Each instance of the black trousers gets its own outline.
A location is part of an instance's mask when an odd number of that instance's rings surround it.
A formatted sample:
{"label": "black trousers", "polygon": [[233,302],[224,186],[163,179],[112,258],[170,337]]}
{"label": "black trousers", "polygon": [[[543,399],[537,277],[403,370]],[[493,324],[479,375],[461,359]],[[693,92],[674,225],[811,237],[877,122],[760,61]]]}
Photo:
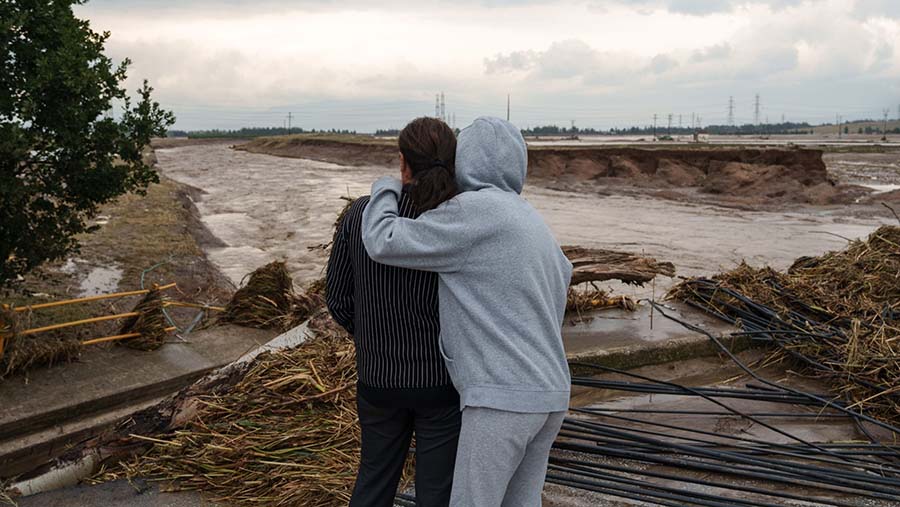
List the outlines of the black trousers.
{"label": "black trousers", "polygon": [[389,408],[377,407],[367,402],[362,396],[358,396],[358,413],[362,431],[361,460],[350,507],[391,507],[399,484],[413,433],[416,437],[416,456],[415,487],[418,507],[444,507],[449,505],[457,447],[461,423],[461,415],[458,405],[436,408]]}

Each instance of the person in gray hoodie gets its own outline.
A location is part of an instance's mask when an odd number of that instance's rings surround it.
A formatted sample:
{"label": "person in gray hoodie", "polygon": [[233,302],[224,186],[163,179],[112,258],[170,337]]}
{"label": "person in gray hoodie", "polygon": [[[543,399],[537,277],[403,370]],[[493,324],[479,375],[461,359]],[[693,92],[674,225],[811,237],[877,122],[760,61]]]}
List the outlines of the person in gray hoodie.
{"label": "person in gray hoodie", "polygon": [[440,346],[451,378],[460,395],[462,422],[451,500],[451,506],[540,506],[550,448],[560,428],[569,403],[571,378],[560,333],[572,267],[540,214],[521,196],[527,169],[527,149],[520,131],[509,122],[482,116],[458,135],[456,172],[461,194],[414,219],[400,217],[397,203],[403,187],[394,177],[381,178],[373,184],[370,202],[363,215],[362,236],[368,255],[378,263],[439,273]]}

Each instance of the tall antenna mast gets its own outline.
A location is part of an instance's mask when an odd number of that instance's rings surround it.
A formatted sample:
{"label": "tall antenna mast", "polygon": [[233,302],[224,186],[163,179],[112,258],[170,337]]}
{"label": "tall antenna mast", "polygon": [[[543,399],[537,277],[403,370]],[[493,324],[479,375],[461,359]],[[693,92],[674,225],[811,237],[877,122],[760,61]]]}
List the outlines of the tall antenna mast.
{"label": "tall antenna mast", "polygon": [[760,123],[760,95],[757,93],[755,96],[755,106],[754,121],[755,125],[759,125]]}
{"label": "tall antenna mast", "polygon": [[506,120],[509,121],[510,121],[510,94],[508,94],[507,97],[507,111]]}
{"label": "tall antenna mast", "polygon": [[728,117],[728,123],[730,126],[734,126],[734,100],[733,96],[729,96]]}

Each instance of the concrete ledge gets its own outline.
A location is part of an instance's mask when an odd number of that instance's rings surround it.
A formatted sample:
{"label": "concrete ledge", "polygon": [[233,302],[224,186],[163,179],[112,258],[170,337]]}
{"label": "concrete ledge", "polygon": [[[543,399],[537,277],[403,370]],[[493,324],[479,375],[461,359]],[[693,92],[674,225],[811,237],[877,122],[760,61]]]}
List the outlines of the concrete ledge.
{"label": "concrete ledge", "polygon": [[227,325],[202,330],[190,335],[188,341],[168,344],[156,351],[144,352],[116,346],[86,350],[81,360],[73,363],[35,370],[26,377],[16,376],[0,382],[0,398],[3,409],[0,413],[0,477],[8,477],[27,468],[28,463],[37,460],[49,461],[65,451],[68,445],[85,439],[138,409],[195,381],[217,368],[229,363],[246,352],[268,342],[276,333]]}
{"label": "concrete ledge", "polygon": [[[602,310],[592,314],[588,320],[570,322],[562,331],[569,361],[591,363],[623,370],[694,358],[721,354],[720,349],[705,336],[690,330],[650,309],[649,305],[641,305],[635,312],[620,310]],[[733,353],[745,350],[755,344],[748,338],[733,338],[728,335],[737,329],[690,306],[675,302],[667,302],[666,313],[698,326],[715,335],[724,337],[723,341]],[[578,375],[594,373],[584,368],[575,368]]]}
{"label": "concrete ledge", "polygon": [[[621,370],[626,370],[702,357],[716,356],[721,354],[720,348],[707,338],[698,334],[696,338],[687,337],[674,339],[661,343],[626,346],[609,349],[596,349],[568,355],[569,361],[595,364]],[[734,338],[728,337],[721,339],[731,352],[736,353],[749,349],[756,344],[747,337]],[[575,375],[584,376],[598,373],[594,369],[576,366],[572,370]]]}

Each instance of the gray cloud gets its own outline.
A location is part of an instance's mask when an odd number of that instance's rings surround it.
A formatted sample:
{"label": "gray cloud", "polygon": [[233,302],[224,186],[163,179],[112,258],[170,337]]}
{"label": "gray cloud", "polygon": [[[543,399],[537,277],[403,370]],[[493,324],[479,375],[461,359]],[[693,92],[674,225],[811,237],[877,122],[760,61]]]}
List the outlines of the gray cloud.
{"label": "gray cloud", "polygon": [[730,12],[741,5],[756,4],[764,4],[776,10],[779,10],[800,5],[806,0],[607,0],[599,2],[604,5],[615,4],[621,5],[636,6],[644,8],[663,8],[674,13],[689,15],[702,16],[713,14]]}
{"label": "gray cloud", "polygon": [[489,74],[528,70],[535,66],[538,54],[533,51],[530,50],[526,51],[515,51],[505,55],[498,54],[491,58],[484,58],[485,71]]}
{"label": "gray cloud", "polygon": [[690,58],[692,62],[703,62],[711,60],[715,60],[725,58],[732,54],[732,48],[730,44],[725,42],[719,44],[708,46],[702,49],[696,50],[693,52]]}
{"label": "gray cloud", "polygon": [[661,74],[666,72],[679,66],[679,62],[670,56],[662,54],[659,54],[652,58],[649,65],[649,69],[656,74]]}
{"label": "gray cloud", "polygon": [[[900,1],[848,0],[846,4],[813,0],[725,0],[718,2],[679,0],[595,0],[593,4],[608,7],[606,13],[585,8],[587,4],[561,6],[593,16],[577,30],[527,34],[499,14],[520,22],[553,10],[533,6],[562,0],[437,0],[411,1],[241,0],[222,1],[126,0],[91,0],[83,12],[99,12],[98,24],[114,31],[107,50],[113,58],[132,57],[130,91],[145,77],[149,78],[159,100],[179,114],[178,128],[239,127],[249,125],[280,125],[289,110],[303,127],[370,129],[402,125],[406,119],[433,111],[435,91],[447,91],[449,109],[458,113],[460,125],[477,115],[505,113],[506,92],[513,95],[513,118],[520,123],[565,123],[576,117],[580,125],[604,127],[639,123],[656,113],[701,114],[709,121],[723,120],[730,94],[738,100],[739,116],[747,120],[754,93],[761,92],[766,114],[816,121],[817,107],[829,108],[825,121],[839,108],[848,117],[863,117],[900,101],[900,43],[896,36],[900,23],[870,20],[900,15]],[[372,37],[364,51],[327,53],[342,41],[340,33],[295,46],[298,54],[259,44],[225,44],[191,34],[192,26],[229,18],[221,25],[243,27],[241,16],[270,16],[299,10],[291,14],[301,20],[307,11],[347,11],[350,20],[360,11],[375,11],[374,19],[387,19],[401,11],[407,19],[439,19],[465,50],[421,51],[413,57]],[[663,8],[685,16],[659,16],[668,23],[633,40],[597,37],[625,9],[628,22],[643,22],[633,14]],[[731,11],[735,28],[718,37],[671,38],[672,34],[719,22],[699,16]],[[188,27],[170,34],[117,37],[123,20],[133,27],[151,16],[158,27]],[[512,31],[521,45],[498,45],[491,39],[503,30]],[[366,53],[379,56],[378,65],[358,65]],[[742,7],[766,3],[773,10]],[[288,46],[294,34],[283,28]],[[402,36],[404,26],[388,26]],[[455,15],[446,20],[450,4]]]}

